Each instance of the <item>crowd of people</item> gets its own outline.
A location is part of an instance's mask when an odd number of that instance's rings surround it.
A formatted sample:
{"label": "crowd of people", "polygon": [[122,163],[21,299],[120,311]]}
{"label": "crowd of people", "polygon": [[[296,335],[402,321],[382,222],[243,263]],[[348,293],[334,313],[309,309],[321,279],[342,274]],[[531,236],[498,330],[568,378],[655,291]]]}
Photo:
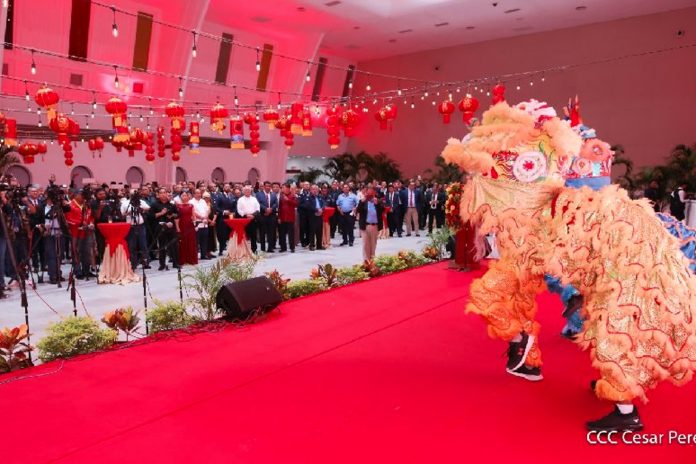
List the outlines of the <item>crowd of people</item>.
{"label": "crowd of people", "polygon": [[[298,245],[310,251],[323,250],[324,209],[334,208],[334,214],[329,218],[330,238],[340,237],[339,246],[353,247],[356,236],[363,238],[363,259],[369,260],[375,256],[378,235],[401,236],[420,236],[423,231],[442,227],[445,222],[446,186],[422,181],[420,177],[406,181],[335,182],[322,184],[265,182],[254,185],[248,183],[182,182],[166,188],[153,183],[135,187],[124,184],[92,184],[80,189],[56,184],[53,176],[46,186],[30,185],[24,188],[11,179],[0,190],[1,209],[8,231],[0,230],[0,294],[4,293],[6,276],[11,284],[18,281],[18,273],[35,283],[58,284],[67,277],[60,271],[63,262],[72,264],[71,271],[76,279],[88,279],[96,276],[107,243],[96,225],[108,222],[125,222],[131,225],[127,238],[131,267],[149,269],[156,260],[160,271],[196,263],[224,255],[231,232],[224,219],[246,217],[252,219],[246,228],[246,236],[254,253],[294,253]],[[7,252],[11,246],[15,263]]]}

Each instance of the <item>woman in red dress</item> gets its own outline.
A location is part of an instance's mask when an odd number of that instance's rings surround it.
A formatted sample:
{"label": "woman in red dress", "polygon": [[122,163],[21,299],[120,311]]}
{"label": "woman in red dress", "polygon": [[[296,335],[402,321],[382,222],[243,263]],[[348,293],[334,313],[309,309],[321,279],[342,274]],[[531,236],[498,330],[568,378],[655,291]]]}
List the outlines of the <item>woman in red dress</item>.
{"label": "woman in red dress", "polygon": [[194,265],[198,264],[198,249],[196,239],[196,233],[193,221],[193,205],[189,203],[190,195],[187,191],[180,194],[181,204],[177,205],[179,213],[179,262],[181,266],[187,264]]}

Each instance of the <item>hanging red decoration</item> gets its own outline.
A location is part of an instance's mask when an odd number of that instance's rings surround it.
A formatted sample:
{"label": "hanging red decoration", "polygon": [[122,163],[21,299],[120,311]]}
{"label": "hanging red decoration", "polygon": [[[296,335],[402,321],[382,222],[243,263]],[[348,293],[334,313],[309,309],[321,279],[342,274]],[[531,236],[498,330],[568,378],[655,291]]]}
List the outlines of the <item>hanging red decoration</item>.
{"label": "hanging red decoration", "polygon": [[129,157],[134,157],[136,150],[143,150],[143,143],[145,140],[145,133],[141,128],[137,128],[130,132],[130,136],[129,139],[126,143],[125,141],[123,146],[128,152]]}
{"label": "hanging red decoration", "polygon": [[105,106],[106,111],[112,116],[112,127],[116,130],[116,134],[113,137],[112,141],[120,144],[127,142],[129,138],[127,118],[126,119],[127,104],[117,97],[112,97],[107,102]]}
{"label": "hanging red decoration", "polygon": [[286,133],[290,130],[290,123],[287,115],[282,115],[284,116],[280,116],[278,120],[276,121],[275,126],[280,131],[280,135],[281,137],[285,137]]}
{"label": "hanging red decoration", "polygon": [[217,103],[210,111],[211,126],[211,130],[220,133],[221,135],[225,128],[226,128],[225,121],[229,116],[228,110],[221,104]]}
{"label": "hanging red decoration", "polygon": [[505,91],[506,89],[504,85],[499,83],[493,87],[492,92],[493,96],[492,100],[492,104],[496,104],[505,101]]}
{"label": "hanging red decoration", "polygon": [[46,143],[42,142],[41,142],[37,144],[37,153],[41,155],[42,155],[42,161],[45,161],[44,156],[47,152],[47,147]]}
{"label": "hanging red decoration", "polygon": [[157,155],[159,158],[163,158],[166,156],[165,149],[165,129],[161,126],[157,126]]}
{"label": "hanging red decoration", "polygon": [[49,122],[56,117],[56,106],[60,99],[58,94],[53,90],[45,85],[43,85],[36,93],[34,99],[37,105],[47,110],[47,118]]}
{"label": "hanging red decoration", "polygon": [[233,149],[244,149],[244,134],[243,119],[238,115],[234,115],[230,120],[230,130],[231,140],[230,147]]}
{"label": "hanging red decoration", "polygon": [[313,132],[312,127],[312,123],[311,112],[309,108],[305,107],[303,110],[302,125],[302,136],[306,137],[307,136],[312,136]]}
{"label": "hanging red decoration", "polygon": [[250,150],[253,155],[257,155],[260,150],[260,131],[259,119],[257,115],[253,113],[246,113],[243,118],[245,123],[249,125]]}
{"label": "hanging red decoration", "polygon": [[397,105],[391,103],[385,106],[389,114],[389,118],[391,122],[392,121],[396,119],[397,115]]}
{"label": "hanging red decoration", "polygon": [[38,154],[38,150],[37,145],[33,143],[26,142],[19,145],[17,150],[23,158],[24,164],[33,164],[35,155]]}
{"label": "hanging red decoration", "polygon": [[285,139],[284,143],[287,149],[289,150],[294,144],[294,136],[292,132],[293,131],[286,131]]}
{"label": "hanging red decoration", "polygon": [[340,122],[344,129],[344,135],[347,137],[351,137],[355,135],[355,129],[359,122],[359,116],[353,109],[348,109],[343,112],[340,118]]}
{"label": "hanging red decoration", "polygon": [[449,100],[443,100],[438,106],[438,111],[443,117],[443,123],[449,124],[451,120],[451,115],[455,110],[455,105]]}
{"label": "hanging red decoration", "polygon": [[303,127],[303,123],[304,107],[302,103],[293,103],[291,106],[291,111],[289,119],[291,124],[290,125],[290,130],[293,135],[298,135],[302,134]]}
{"label": "hanging red decoration", "polygon": [[268,123],[268,128],[272,130],[276,127],[276,123],[280,118],[280,116],[277,110],[270,108],[264,112],[263,117],[264,121]]}
{"label": "hanging red decoration", "polygon": [[200,144],[200,129],[199,122],[191,122],[189,126],[189,130],[190,134],[189,136],[190,152],[192,154],[199,154],[200,152],[199,148]]}
{"label": "hanging red decoration", "polygon": [[175,102],[170,102],[165,108],[165,113],[170,119],[171,123],[171,127],[177,129],[182,130],[185,125],[184,117],[185,111],[183,107],[179,103]]}
{"label": "hanging red decoration", "polygon": [[91,152],[92,150],[93,158],[98,151],[99,157],[101,157],[102,150],[104,149],[104,142],[102,138],[100,137],[95,137],[97,138],[90,139],[88,142],[88,147]]}
{"label": "hanging red decoration", "polygon": [[337,116],[338,110],[334,107],[329,107],[327,110],[327,117],[326,121],[327,127],[328,142],[331,149],[337,149],[340,143],[340,129],[339,125],[340,121],[338,115]]}
{"label": "hanging red decoration", "polygon": [[380,130],[387,130],[390,119],[389,114],[389,110],[385,107],[381,107],[375,114],[375,119],[379,122],[379,126]]}
{"label": "hanging red decoration", "polygon": [[146,161],[151,164],[155,161],[154,152],[155,154],[153,139],[153,133],[148,131],[145,135],[145,139],[144,143],[146,156],[145,157]]}
{"label": "hanging red decoration", "polygon": [[13,147],[17,146],[17,131],[16,120],[11,118],[5,118],[4,123],[4,144],[9,147]]}
{"label": "hanging red decoration", "polygon": [[459,102],[459,108],[463,113],[463,121],[469,126],[475,112],[479,108],[479,103],[477,99],[470,94],[467,93]]}
{"label": "hanging red decoration", "polygon": [[49,128],[57,134],[58,138],[58,143],[62,145],[69,141],[69,136],[68,134],[71,130],[71,120],[65,115],[61,113],[57,113],[56,117],[50,120],[49,124]]}

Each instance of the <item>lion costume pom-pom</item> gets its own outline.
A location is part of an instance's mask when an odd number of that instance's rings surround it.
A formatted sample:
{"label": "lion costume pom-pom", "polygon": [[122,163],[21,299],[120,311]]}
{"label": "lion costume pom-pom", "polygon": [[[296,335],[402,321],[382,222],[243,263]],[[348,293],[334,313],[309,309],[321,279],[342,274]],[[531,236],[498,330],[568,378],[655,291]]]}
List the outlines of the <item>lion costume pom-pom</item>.
{"label": "lion costume pom-pom", "polygon": [[450,138],[441,155],[446,162],[457,165],[462,168],[465,172],[472,174],[485,174],[490,172],[494,162],[491,156],[484,152],[473,152],[465,150],[464,144],[459,140],[455,138]]}

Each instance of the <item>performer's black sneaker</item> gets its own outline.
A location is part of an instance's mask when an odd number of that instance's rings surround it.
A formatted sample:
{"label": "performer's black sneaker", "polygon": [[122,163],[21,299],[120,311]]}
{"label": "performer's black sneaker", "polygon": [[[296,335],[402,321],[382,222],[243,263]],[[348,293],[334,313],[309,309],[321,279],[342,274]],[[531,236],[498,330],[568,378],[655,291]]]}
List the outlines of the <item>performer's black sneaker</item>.
{"label": "performer's black sneaker", "polygon": [[507,370],[508,373],[515,376],[523,378],[530,381],[538,381],[543,380],[543,376],[539,367],[531,367],[524,364],[518,368],[514,370]]}
{"label": "performer's black sneaker", "polygon": [[534,343],[534,337],[523,332],[520,334],[522,338],[519,342],[509,342],[509,346],[507,355],[508,359],[506,367],[508,372],[513,371],[524,365],[527,356]]}
{"label": "performer's black sneaker", "polygon": [[613,411],[599,420],[587,422],[587,429],[593,431],[639,431],[643,429],[643,425],[639,416],[637,408],[634,406],[633,411],[628,414],[622,414],[616,405]]}

